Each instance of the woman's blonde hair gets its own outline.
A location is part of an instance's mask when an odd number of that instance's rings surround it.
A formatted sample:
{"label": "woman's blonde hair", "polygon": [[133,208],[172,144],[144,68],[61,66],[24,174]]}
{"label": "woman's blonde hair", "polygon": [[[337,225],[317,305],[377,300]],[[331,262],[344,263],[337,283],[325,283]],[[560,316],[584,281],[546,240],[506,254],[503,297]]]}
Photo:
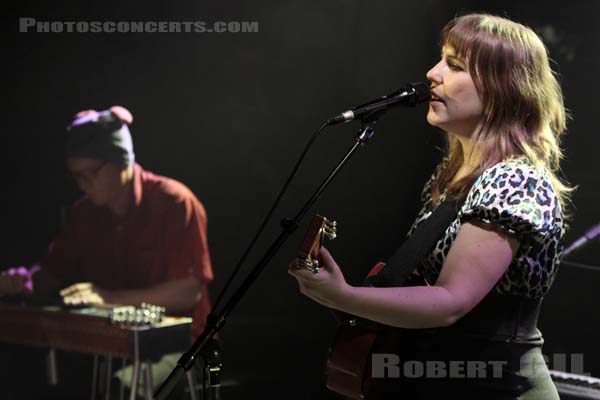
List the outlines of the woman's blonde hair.
{"label": "woman's blonde hair", "polygon": [[537,167],[545,167],[561,204],[565,205],[572,190],[556,176],[562,156],[559,137],[565,132],[567,115],[563,102],[562,90],[550,66],[548,52],[542,41],[530,28],[502,17],[485,14],[468,14],[451,20],[441,32],[441,44],[452,48],[458,57],[465,60],[484,107],[481,129],[474,133],[474,159],[470,160],[478,166],[469,175],[454,183],[450,182],[465,160],[458,138],[448,134],[448,155],[445,168],[441,168],[434,182],[433,191],[435,199],[446,189],[459,199],[466,196],[474,180],[486,169],[510,156],[526,156]]}

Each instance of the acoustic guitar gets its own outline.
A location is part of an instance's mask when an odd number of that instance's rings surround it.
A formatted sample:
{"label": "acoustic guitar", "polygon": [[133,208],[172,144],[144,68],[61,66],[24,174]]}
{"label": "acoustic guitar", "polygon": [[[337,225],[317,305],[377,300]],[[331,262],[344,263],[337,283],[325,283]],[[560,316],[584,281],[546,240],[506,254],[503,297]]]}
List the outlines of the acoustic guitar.
{"label": "acoustic guitar", "polygon": [[[348,399],[379,399],[377,383],[371,377],[371,357],[377,337],[381,333],[383,326],[366,320],[360,320],[356,317],[336,310],[332,310],[339,324],[334,343],[330,349],[326,367],[326,385],[329,390]],[[320,215],[315,215],[312,220],[299,248],[298,257],[299,266],[306,268],[314,273],[318,273],[319,267],[318,253],[325,238],[334,239],[337,234],[337,224]],[[369,275],[376,274],[384,267],[385,263],[379,263],[371,269]]]}

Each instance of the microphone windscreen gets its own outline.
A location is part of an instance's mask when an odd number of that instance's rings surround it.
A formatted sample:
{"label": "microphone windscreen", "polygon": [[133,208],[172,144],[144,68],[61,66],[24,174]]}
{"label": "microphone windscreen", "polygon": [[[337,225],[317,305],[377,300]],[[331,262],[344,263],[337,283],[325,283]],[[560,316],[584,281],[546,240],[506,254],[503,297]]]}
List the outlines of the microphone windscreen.
{"label": "microphone windscreen", "polygon": [[410,84],[414,89],[415,91],[415,99],[414,97],[415,104],[420,103],[426,101],[430,99],[430,90],[429,85],[426,84],[422,82],[415,82]]}

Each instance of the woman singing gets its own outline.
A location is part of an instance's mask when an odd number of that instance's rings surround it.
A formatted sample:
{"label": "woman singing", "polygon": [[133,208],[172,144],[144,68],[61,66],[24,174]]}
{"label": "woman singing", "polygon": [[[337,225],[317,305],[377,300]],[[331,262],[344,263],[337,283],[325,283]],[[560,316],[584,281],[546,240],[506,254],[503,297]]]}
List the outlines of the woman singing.
{"label": "woman singing", "polygon": [[302,293],[327,307],[387,326],[402,337],[393,351],[403,360],[437,361],[439,367],[435,372],[425,368],[422,376],[384,379],[385,391],[409,399],[462,398],[511,399],[559,399],[541,352],[543,339],[536,325],[541,300],[548,291],[557,272],[564,233],[564,211],[570,188],[557,177],[561,155],[558,139],[565,129],[566,117],[561,88],[550,66],[547,50],[538,36],[529,28],[504,18],[485,14],[469,14],[450,21],[441,32],[441,60],[426,73],[431,85],[431,99],[427,116],[428,123],[441,129],[447,139],[447,153],[423,189],[422,207],[409,233],[409,239],[421,230],[420,237],[428,237],[422,226],[443,202],[455,202],[454,213],[414,267],[406,285],[394,286],[381,282],[364,286],[350,286],[345,280],[340,268],[325,248],[320,252],[322,270],[315,274],[292,263],[290,273],[297,279]]}

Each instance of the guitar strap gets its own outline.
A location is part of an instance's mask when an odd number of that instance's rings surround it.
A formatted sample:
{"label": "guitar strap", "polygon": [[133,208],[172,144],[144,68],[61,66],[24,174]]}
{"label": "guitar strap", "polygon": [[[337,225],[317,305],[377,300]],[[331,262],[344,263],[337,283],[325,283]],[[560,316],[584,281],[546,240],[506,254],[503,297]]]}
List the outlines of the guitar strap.
{"label": "guitar strap", "polygon": [[419,264],[432,250],[451,223],[456,217],[463,202],[453,199],[449,199],[442,202],[432,213],[427,219],[419,224],[413,233],[397,250],[382,269],[378,273],[369,275],[363,283],[363,286],[386,287],[398,287],[403,286],[410,274],[417,268]]}
{"label": "guitar strap", "polygon": [[[472,310],[451,327],[445,328],[446,332],[472,335],[483,335],[487,338],[504,341],[508,340],[529,342],[539,340],[540,334],[537,328],[537,321],[542,298],[530,299],[520,297],[513,295],[502,295],[494,293],[488,293],[484,299]],[[364,281],[364,286],[385,287],[398,287],[406,285],[410,275],[424,258],[428,255],[457,215],[462,203],[455,200],[446,200],[435,209],[428,219],[419,224],[413,233],[399,248],[384,267],[377,273],[370,274]],[[368,320],[359,319],[355,322],[370,330],[379,331],[385,326]],[[491,314],[495,318],[488,318]]]}

